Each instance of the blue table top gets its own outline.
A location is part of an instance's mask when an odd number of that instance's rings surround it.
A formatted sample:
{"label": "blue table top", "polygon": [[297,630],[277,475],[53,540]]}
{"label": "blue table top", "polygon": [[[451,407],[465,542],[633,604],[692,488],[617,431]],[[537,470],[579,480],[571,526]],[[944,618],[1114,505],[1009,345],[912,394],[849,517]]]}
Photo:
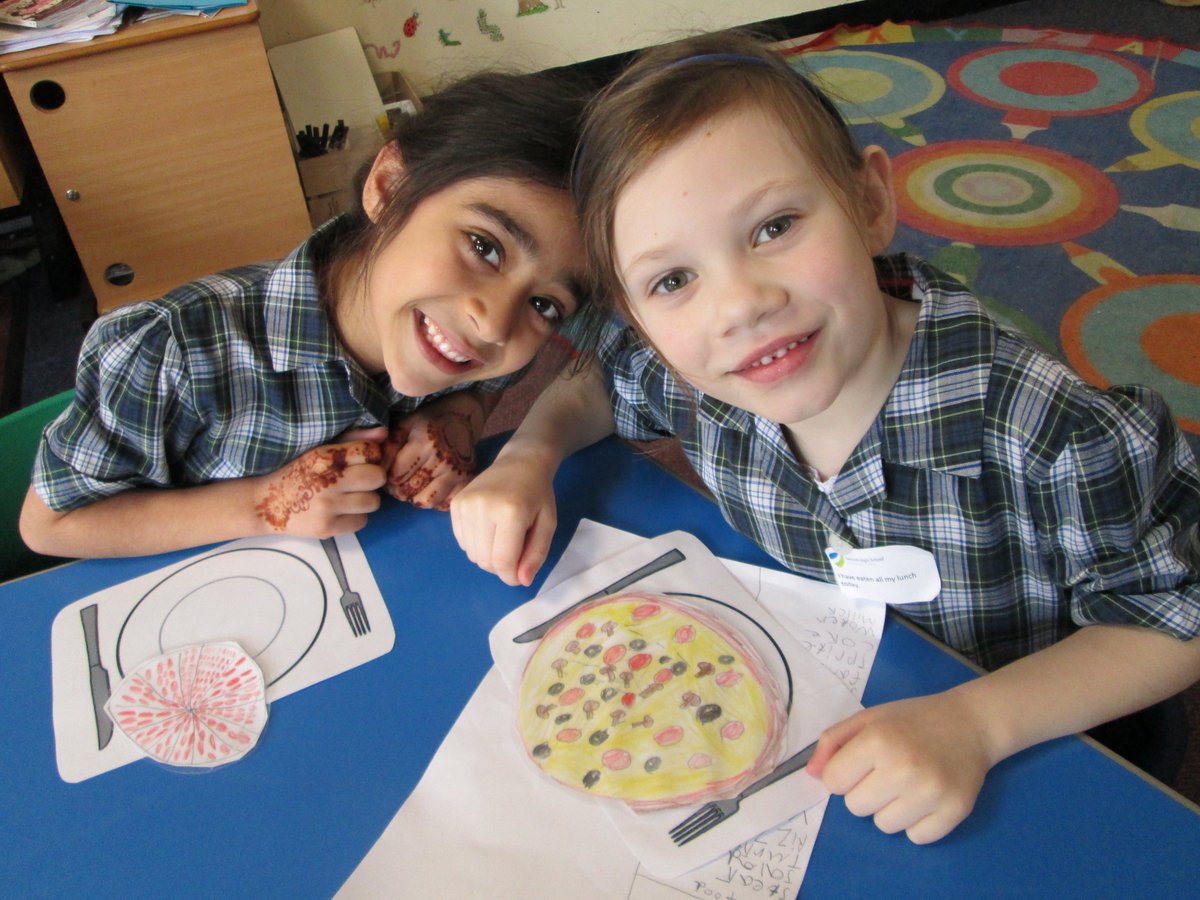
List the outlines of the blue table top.
{"label": "blue table top", "polygon": [[[235,765],[190,777],[143,760],[72,785],[57,776],[51,713],[50,630],[56,612],[73,601],[196,552],[123,560],[87,561],[0,585],[0,606],[5,612],[0,698],[0,820],[5,838],[0,858],[0,893],[11,896],[171,897],[330,897],[365,856],[418,781],[446,734],[491,664],[486,635],[499,618],[534,595],[537,588],[511,588],[469,563],[453,539],[447,514],[416,510],[389,500],[359,536],[395,625],[396,647],[384,656],[275,703],[259,748]],[[1057,896],[1194,896],[1200,848],[1200,818],[1193,809],[1078,738],[1064,738],[1023,753],[992,770],[972,816],[945,840],[920,848],[849,814],[838,797],[831,801],[803,887],[804,897]],[[648,536],[678,529],[693,533],[718,555],[760,565],[775,563],[730,529],[712,503],[612,439],[571,458],[558,475],[559,526],[547,572],[583,517]],[[864,700],[866,705],[942,690],[973,676],[968,667],[899,621],[889,619]],[[528,897],[561,896],[548,885],[544,895],[531,885]]]}

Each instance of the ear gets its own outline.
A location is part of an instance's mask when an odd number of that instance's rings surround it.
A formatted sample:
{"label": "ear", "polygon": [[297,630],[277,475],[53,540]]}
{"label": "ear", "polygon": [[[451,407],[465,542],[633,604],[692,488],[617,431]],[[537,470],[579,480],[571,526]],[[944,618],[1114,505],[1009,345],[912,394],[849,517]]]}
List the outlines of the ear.
{"label": "ear", "polygon": [[375,222],[391,197],[396,187],[404,177],[405,169],[401,152],[397,141],[389,141],[379,152],[371,166],[364,183],[362,200],[364,209],[371,221]]}
{"label": "ear", "polygon": [[872,145],[863,150],[864,165],[862,191],[862,202],[864,234],[869,252],[873,256],[880,254],[889,246],[894,236],[897,218],[895,193],[890,158],[880,146]]}

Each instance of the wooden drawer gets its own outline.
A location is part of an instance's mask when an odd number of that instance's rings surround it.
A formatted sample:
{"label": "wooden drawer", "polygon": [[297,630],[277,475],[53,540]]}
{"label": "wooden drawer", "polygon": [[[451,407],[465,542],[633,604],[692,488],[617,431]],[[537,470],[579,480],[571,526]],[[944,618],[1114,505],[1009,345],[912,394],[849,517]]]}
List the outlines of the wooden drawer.
{"label": "wooden drawer", "polygon": [[[4,73],[14,99],[102,311],[139,299],[155,297],[191,279],[232,266],[283,255],[305,238],[311,227],[285,125],[256,23],[251,22],[144,43],[98,54],[53,61]],[[120,275],[128,270],[133,279],[122,285]]]}

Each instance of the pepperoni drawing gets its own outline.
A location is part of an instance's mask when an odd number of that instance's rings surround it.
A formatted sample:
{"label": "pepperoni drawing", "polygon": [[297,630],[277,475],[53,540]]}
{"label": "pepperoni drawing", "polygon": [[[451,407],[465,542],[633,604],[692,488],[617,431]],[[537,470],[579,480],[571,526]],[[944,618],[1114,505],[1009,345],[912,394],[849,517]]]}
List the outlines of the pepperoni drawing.
{"label": "pepperoni drawing", "polygon": [[655,742],[660,746],[669,746],[679,742],[683,738],[684,734],[683,729],[678,726],[670,726],[657,733],[654,737]]}
{"label": "pepperoni drawing", "polygon": [[573,704],[583,697],[584,693],[583,689],[579,687],[573,687],[565,691],[559,695],[558,700],[561,705],[566,706]]}
{"label": "pepperoni drawing", "polygon": [[609,647],[605,652],[602,658],[605,663],[611,665],[621,660],[626,655],[626,647],[622,644],[617,644]]}
{"label": "pepperoni drawing", "polygon": [[604,753],[601,758],[602,765],[611,770],[622,770],[628,768],[632,761],[632,757],[628,751],[619,748],[609,750]]}
{"label": "pepperoni drawing", "polygon": [[255,747],[267,721],[264,678],[258,666],[239,644],[228,642],[214,642],[184,647],[142,662],[115,688],[106,708],[117,727],[149,757],[172,766],[209,768],[238,760]]}

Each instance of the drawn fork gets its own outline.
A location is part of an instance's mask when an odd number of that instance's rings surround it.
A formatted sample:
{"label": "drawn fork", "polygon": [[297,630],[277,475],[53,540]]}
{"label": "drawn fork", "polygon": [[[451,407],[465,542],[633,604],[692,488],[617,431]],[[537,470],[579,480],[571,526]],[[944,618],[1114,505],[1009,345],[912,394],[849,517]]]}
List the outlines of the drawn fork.
{"label": "drawn fork", "polygon": [[751,784],[734,797],[707,803],[668,832],[672,840],[678,846],[682,846],[710,830],[736,813],[740,807],[741,801],[803,767],[811,758],[816,747],[815,741],[780,764],[771,772]]}
{"label": "drawn fork", "polygon": [[330,562],[342,592],[340,603],[354,636],[362,636],[370,632],[371,627],[360,596],[357,592],[350,590],[339,551],[334,538],[320,540]]}

